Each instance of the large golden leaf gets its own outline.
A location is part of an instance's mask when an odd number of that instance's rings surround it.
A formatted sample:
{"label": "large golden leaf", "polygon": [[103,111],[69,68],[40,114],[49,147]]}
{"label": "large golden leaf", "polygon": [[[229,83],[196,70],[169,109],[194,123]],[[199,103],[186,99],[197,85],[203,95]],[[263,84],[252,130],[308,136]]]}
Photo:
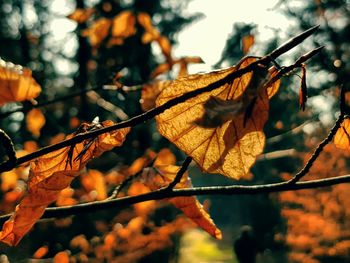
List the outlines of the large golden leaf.
{"label": "large golden leaf", "polygon": [[337,148],[344,149],[350,149],[350,120],[349,118],[345,118],[342,123],[340,127],[337,131],[334,137],[334,144],[335,144]]}
{"label": "large golden leaf", "polygon": [[[12,245],[16,245],[31,228],[34,224],[42,215],[48,205],[56,200],[61,190],[69,186],[74,177],[78,176],[80,172],[85,166],[87,162],[93,158],[100,156],[104,152],[110,150],[116,146],[120,146],[123,142],[127,133],[129,132],[129,127],[112,132],[100,135],[96,138],[79,143],[72,147],[67,147],[47,154],[30,163],[30,172],[28,182],[28,192],[17,207],[15,212],[8,221],[6,221],[0,234],[0,241]],[[90,125],[86,124],[83,127],[82,132],[93,129],[95,124]],[[112,121],[104,121],[101,126],[110,126],[114,124]],[[69,135],[67,138],[73,137],[75,135]]]}
{"label": "large golden leaf", "polygon": [[[268,98],[273,95],[278,88],[279,82],[274,83],[268,87],[263,85],[269,71],[257,69],[253,77],[253,72],[249,72],[231,82],[225,84],[211,92],[202,93],[196,97],[179,104],[167,110],[156,118],[160,133],[193,158],[204,171],[210,173],[219,173],[232,178],[238,179],[248,173],[257,156],[262,152],[265,141],[265,136],[262,130],[268,116],[269,102]],[[204,74],[197,74],[175,80],[161,92],[156,102],[157,107],[185,93],[211,84],[227,76],[240,68],[244,68],[256,59],[249,57],[244,59],[236,66],[225,69]],[[234,115],[209,128],[198,124],[208,116],[205,108],[206,102],[213,97],[220,102],[224,101],[234,107],[236,103],[241,105]],[[270,92],[268,97],[267,90]]]}
{"label": "large golden leaf", "polygon": [[6,103],[11,102],[19,102],[36,98],[40,93],[41,89],[37,82],[33,79],[31,70],[22,67],[11,63],[7,63],[0,59],[0,106]]}
{"label": "large golden leaf", "polygon": [[[200,227],[214,237],[221,240],[222,236],[221,231],[218,229],[208,213],[204,209],[195,196],[191,196],[189,197],[180,197],[170,198],[169,201],[176,207],[182,211],[185,215],[196,223]],[[142,175],[142,180],[151,190],[155,190],[166,186],[173,181],[180,168],[180,167],[173,165],[154,165],[154,168],[149,169],[145,169]],[[187,172],[183,174],[180,182],[174,187],[178,189],[191,188],[192,184]]]}

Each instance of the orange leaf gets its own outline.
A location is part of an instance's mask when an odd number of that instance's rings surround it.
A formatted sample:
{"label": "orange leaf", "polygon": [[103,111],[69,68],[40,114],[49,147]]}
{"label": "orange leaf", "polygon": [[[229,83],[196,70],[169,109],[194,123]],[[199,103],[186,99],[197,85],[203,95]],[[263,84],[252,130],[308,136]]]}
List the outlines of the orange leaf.
{"label": "orange leaf", "polygon": [[62,251],[58,253],[54,256],[53,260],[53,263],[69,263],[69,253],[66,251]]}
{"label": "orange leaf", "polygon": [[98,48],[101,44],[104,39],[108,36],[110,27],[111,27],[112,22],[110,19],[104,18],[99,18],[101,19],[96,20],[90,27],[82,31],[82,36],[88,37],[91,45],[94,48]]}
{"label": "orange leaf", "polygon": [[160,37],[156,39],[156,40],[159,45],[161,49],[163,54],[167,60],[168,61],[172,61],[171,54],[171,46],[170,42],[168,38],[164,36],[160,36]]}
{"label": "orange leaf", "polygon": [[40,259],[44,257],[49,251],[47,246],[43,246],[41,247],[35,251],[34,255],[33,253],[33,258],[38,259]]}
{"label": "orange leaf", "polygon": [[151,42],[159,38],[160,36],[160,34],[158,30],[153,26],[151,18],[148,13],[142,12],[140,13],[139,13],[137,17],[138,21],[139,24],[144,28],[145,32],[142,37],[142,43],[146,44]]}
{"label": "orange leaf", "polygon": [[254,35],[249,34],[249,35],[244,36],[242,39],[242,50],[244,55],[246,55],[255,41],[255,39]]}
{"label": "orange leaf", "polygon": [[114,17],[113,21],[111,34],[112,36],[111,40],[109,41],[109,45],[114,45],[112,44],[121,45],[124,43],[124,39],[133,35],[136,33],[135,22],[135,18],[134,14],[130,11],[124,11]]}
{"label": "orange leaf", "polygon": [[36,98],[40,94],[41,90],[40,86],[36,82],[33,78],[31,70],[26,68],[22,68],[21,66],[6,62],[0,59],[0,106],[6,103],[11,102],[19,102]]}
{"label": "orange leaf", "polygon": [[[173,205],[179,209],[188,217],[192,220],[200,227],[214,237],[221,240],[222,236],[221,231],[217,228],[210,216],[203,208],[195,196],[190,197],[180,197],[170,198],[169,200]],[[172,165],[159,165],[154,167],[156,168],[153,170],[149,169],[145,171],[142,175],[142,180],[151,190],[155,190],[166,186],[173,181],[180,167]],[[179,189],[192,187],[192,184],[187,172],[182,176],[180,183],[177,184],[175,188]]]}
{"label": "orange leaf", "polygon": [[141,97],[140,104],[141,102],[141,107],[143,111],[147,111],[155,107],[156,105],[155,101],[162,90],[168,86],[171,82],[169,81],[157,81],[157,80],[150,83],[145,84],[142,86]]}
{"label": "orange leaf", "polygon": [[45,125],[46,121],[45,117],[41,110],[37,108],[31,110],[27,113],[26,118],[27,130],[31,132],[35,137],[39,137],[41,128]]}
{"label": "orange leaf", "polygon": [[95,11],[95,9],[93,8],[84,9],[80,8],[77,8],[73,13],[67,16],[67,18],[71,19],[71,20],[75,21],[80,24],[81,24],[87,21],[92,15]]}
{"label": "orange leaf", "polygon": [[160,64],[152,71],[150,76],[152,80],[153,79],[157,77],[157,76],[165,73],[171,70],[172,66],[172,64],[167,62],[165,63]]}
{"label": "orange leaf", "polygon": [[349,118],[345,118],[342,123],[340,127],[337,131],[334,137],[334,142],[336,146],[337,147],[341,149],[349,149],[350,147],[350,120]]}
{"label": "orange leaf", "polygon": [[[67,147],[47,154],[31,162],[30,173],[28,181],[28,193],[16,208],[15,212],[8,221],[6,221],[0,234],[0,241],[12,245],[16,245],[42,215],[48,205],[56,200],[61,190],[69,186],[71,182],[80,172],[91,159],[99,156],[104,152],[121,145],[130,129],[126,128],[100,135],[96,138],[86,140],[71,147]],[[96,124],[86,124],[81,127],[82,132],[93,129]],[[113,121],[106,121],[99,124],[105,127],[113,125]],[[66,137],[71,138],[75,134]]]}
{"label": "orange leaf", "polygon": [[[248,173],[257,156],[262,152],[265,141],[265,136],[262,130],[265,123],[268,117],[268,110],[269,106],[266,89],[258,88],[255,86],[260,84],[258,80],[265,79],[266,75],[252,78],[253,72],[248,72],[241,77],[234,80],[211,92],[203,93],[194,98],[190,99],[167,110],[156,118],[159,132],[175,144],[182,150],[193,158],[204,171],[211,173],[220,173],[229,177],[237,179]],[[170,83],[161,93],[156,102],[158,106],[185,93],[213,83],[225,77],[235,71],[239,68],[243,68],[253,62],[255,58],[247,57],[237,66],[205,74],[197,74],[175,80]],[[203,118],[204,112],[203,104],[209,100],[211,96],[233,103],[242,101],[243,105],[242,111],[234,118],[226,121],[219,126],[214,128],[206,128],[199,126],[195,123],[198,119]]]}
{"label": "orange leaf", "polygon": [[81,176],[81,182],[87,192],[94,191],[96,191],[96,200],[103,200],[107,198],[107,190],[106,185],[103,174],[97,170],[90,169],[87,173]]}

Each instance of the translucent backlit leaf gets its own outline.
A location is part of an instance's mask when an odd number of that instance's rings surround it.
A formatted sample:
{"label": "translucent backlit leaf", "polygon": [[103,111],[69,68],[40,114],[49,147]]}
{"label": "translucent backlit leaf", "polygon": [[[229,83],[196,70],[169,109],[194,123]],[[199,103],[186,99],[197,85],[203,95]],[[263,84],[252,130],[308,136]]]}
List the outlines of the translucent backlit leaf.
{"label": "translucent backlit leaf", "polygon": [[11,102],[19,102],[36,98],[40,94],[41,90],[40,86],[36,82],[33,78],[31,70],[21,67],[21,66],[6,62],[0,59],[0,106],[6,103]]}
{"label": "translucent backlit leaf", "polygon": [[101,18],[97,20],[90,26],[90,27],[82,31],[82,36],[88,37],[91,45],[94,48],[98,48],[101,44],[104,39],[108,36],[109,32],[112,22],[110,19],[105,18]]}
{"label": "translucent backlit leaf", "polygon": [[34,108],[27,113],[26,118],[26,122],[27,130],[31,132],[32,133],[34,137],[39,137],[40,135],[41,128],[45,125],[46,121],[45,117],[41,110],[37,108]]}
{"label": "translucent backlit leaf", "polygon": [[145,32],[142,37],[142,43],[146,44],[151,42],[159,38],[160,36],[160,34],[158,30],[153,26],[151,18],[147,13],[143,12],[142,12],[138,14],[137,19],[139,24],[144,28]]}
{"label": "translucent backlit leaf", "polygon": [[141,102],[141,107],[143,111],[147,111],[155,107],[156,105],[155,101],[162,90],[168,86],[171,82],[169,81],[157,81],[157,80],[150,83],[145,84],[142,86],[141,97],[140,104]]}
{"label": "translucent backlit leaf", "polygon": [[254,43],[255,42],[255,38],[254,35],[249,34],[249,35],[244,36],[242,39],[242,50],[244,55],[246,55],[249,51],[251,47]]}
{"label": "translucent backlit leaf", "polygon": [[[86,140],[73,146],[54,151],[43,156],[31,162],[28,183],[28,193],[16,208],[15,212],[10,219],[6,221],[0,234],[0,241],[12,245],[16,245],[21,239],[32,227],[37,220],[41,217],[44,212],[46,207],[57,199],[60,191],[69,186],[71,182],[80,172],[90,160],[101,155],[102,153],[122,144],[126,135],[129,131],[129,127],[100,135],[98,137]],[[84,132],[88,130],[99,128],[94,124],[84,124],[81,128],[79,132]],[[111,121],[106,121],[98,124],[105,127],[115,124]],[[71,138],[75,134],[66,137]]]}
{"label": "translucent backlit leaf", "polygon": [[342,123],[340,127],[337,131],[334,137],[334,142],[336,146],[337,147],[341,149],[350,149],[350,120],[349,118],[345,118]]}
{"label": "translucent backlit leaf", "polygon": [[136,30],[135,26],[135,22],[136,20],[134,14],[130,11],[124,11],[119,14],[113,18],[112,28],[111,33],[111,40],[109,41],[109,45],[115,44],[117,45],[121,45],[124,43],[124,39],[131,36],[135,34]]}
{"label": "translucent backlit leaf", "polygon": [[[167,110],[156,118],[160,133],[171,141],[195,160],[204,171],[211,173],[219,173],[229,177],[238,179],[249,172],[250,168],[255,161],[257,155],[261,153],[263,149],[265,141],[265,136],[262,130],[265,123],[268,117],[269,104],[266,89],[258,88],[257,85],[261,85],[260,81],[268,76],[257,76],[251,80],[253,72],[249,72],[238,78],[211,92],[203,93],[196,97],[179,104]],[[156,102],[158,106],[187,92],[206,86],[219,80],[234,72],[239,68],[243,68],[253,62],[256,59],[247,57],[237,66],[205,74],[197,74],[175,80],[166,88],[161,92]],[[245,110],[234,118],[223,123],[219,126],[214,128],[205,128],[195,124],[205,114],[203,105],[209,100],[212,95],[220,100],[242,102]],[[258,75],[259,72],[253,74]],[[245,92],[247,88],[249,92]]]}
{"label": "translucent backlit leaf", "polygon": [[93,8],[84,9],[80,8],[78,8],[72,13],[66,17],[81,24],[87,21],[92,15],[95,11],[95,9]]}
{"label": "translucent backlit leaf", "polygon": [[[170,198],[169,201],[176,207],[182,211],[185,215],[196,223],[200,227],[214,237],[221,240],[222,236],[221,231],[217,228],[210,216],[203,208],[195,196],[189,197],[180,197]],[[142,180],[151,190],[155,190],[166,186],[173,181],[180,168],[180,167],[172,165],[155,165],[153,169],[145,169],[142,175]],[[182,177],[180,182],[174,187],[178,189],[185,188],[189,188],[193,186],[187,172]]]}

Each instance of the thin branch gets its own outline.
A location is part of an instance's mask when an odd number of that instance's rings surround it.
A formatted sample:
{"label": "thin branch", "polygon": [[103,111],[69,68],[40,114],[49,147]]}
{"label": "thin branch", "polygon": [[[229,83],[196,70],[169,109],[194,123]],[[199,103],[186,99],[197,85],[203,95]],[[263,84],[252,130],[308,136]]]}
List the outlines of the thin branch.
{"label": "thin branch", "polygon": [[332,128],[327,136],[317,147],[305,165],[293,178],[288,181],[288,183],[293,184],[298,181],[307,174],[316,160],[323,150],[326,145],[331,142],[334,136],[340,127],[341,123],[343,122],[344,116],[340,115],[336,121],[335,125]]}
{"label": "thin branch", "polygon": [[[237,70],[217,81],[206,86],[186,93],[176,98],[170,100],[163,104],[144,113],[131,118],[129,120],[118,123],[114,125],[81,134],[60,142],[56,144],[45,147],[37,151],[21,157],[17,161],[17,165],[19,165],[46,154],[59,149],[76,144],[93,137],[122,128],[131,127],[141,124],[149,120],[162,113],[166,110],[178,104],[186,101],[203,93],[212,91],[245,74],[252,71],[260,64],[266,65],[273,61],[276,57],[281,55],[297,45],[313,33],[318,27],[314,27],[297,36],[266,56],[259,59],[245,67]],[[317,49],[300,58],[298,63],[302,63],[309,59],[321,49]],[[0,172],[11,170],[13,168],[0,165]],[[284,70],[282,75],[288,73],[288,69],[293,69],[298,66],[291,65]]]}
{"label": "thin branch", "polygon": [[[45,212],[42,217],[42,219],[56,217],[64,217],[81,213],[92,213],[100,210],[126,206],[146,201],[154,200],[158,200],[175,197],[183,196],[216,195],[247,195],[266,194],[278,192],[302,190],[305,189],[312,189],[322,187],[327,187],[338,184],[350,182],[350,174],[346,175],[329,178],[308,181],[298,182],[291,184],[287,181],[278,183],[248,186],[242,185],[221,186],[197,187],[185,189],[174,189],[169,191],[164,188],[148,193],[135,196],[129,196],[111,200],[106,200],[80,204],[71,206],[55,207],[46,208]],[[6,215],[0,216],[0,223],[5,222],[12,214],[8,214]]]}
{"label": "thin branch", "polygon": [[165,190],[169,191],[173,190],[174,187],[180,182],[183,175],[187,170],[192,160],[192,157],[188,156],[184,161],[181,167],[176,175],[174,179],[165,189]]}
{"label": "thin branch", "polygon": [[47,106],[52,104],[70,99],[76,97],[80,96],[91,91],[95,91],[103,89],[103,86],[99,85],[99,86],[84,90],[80,90],[76,92],[62,96],[49,100],[42,102],[36,104],[28,103],[22,106],[20,106],[12,110],[6,112],[0,113],[0,119],[3,119],[14,113],[19,112],[26,112],[34,108],[38,108]]}

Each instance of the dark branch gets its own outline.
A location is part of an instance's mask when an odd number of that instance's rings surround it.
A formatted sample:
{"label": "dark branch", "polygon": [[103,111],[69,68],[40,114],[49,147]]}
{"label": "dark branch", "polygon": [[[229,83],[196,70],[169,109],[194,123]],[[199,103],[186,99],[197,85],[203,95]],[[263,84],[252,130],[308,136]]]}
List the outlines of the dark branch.
{"label": "dark branch", "polygon": [[[45,147],[37,151],[19,158],[17,161],[17,165],[24,163],[41,156],[56,150],[79,143],[87,139],[122,128],[131,127],[141,124],[149,120],[162,113],[166,110],[176,105],[205,92],[210,92],[239,77],[240,77],[246,73],[253,71],[260,63],[266,65],[271,62],[278,54],[278,56],[286,52],[297,45],[303,40],[312,34],[318,27],[314,27],[297,36],[282,46],[263,58],[259,59],[245,67],[233,72],[225,77],[204,87],[186,93],[142,114],[129,119],[129,120],[118,123],[114,125],[78,135],[72,138],[50,146]],[[7,167],[0,165],[0,172],[11,170],[14,167]],[[293,69],[298,67],[293,65],[285,68]],[[285,69],[280,77],[289,72]],[[303,62],[311,57],[303,57]]]}
{"label": "dark branch", "polygon": [[[64,217],[81,213],[90,213],[101,210],[132,205],[133,204],[151,200],[159,200],[169,198],[182,196],[209,195],[247,195],[266,194],[278,192],[291,191],[306,189],[312,189],[322,187],[327,187],[338,184],[350,182],[350,175],[344,175],[335,177],[323,179],[300,182],[297,182],[293,184],[286,182],[249,186],[240,185],[222,186],[197,187],[186,189],[174,189],[169,191],[164,188],[148,193],[136,196],[129,196],[111,200],[98,201],[71,206],[57,207],[51,207],[46,209],[42,219],[56,217]],[[0,216],[0,223],[4,222],[12,215],[10,214],[6,215]]]}
{"label": "dark branch", "polygon": [[193,158],[188,156],[183,163],[181,167],[176,175],[174,179],[165,189],[165,190],[169,191],[171,190],[180,182],[183,175],[187,170]]}

